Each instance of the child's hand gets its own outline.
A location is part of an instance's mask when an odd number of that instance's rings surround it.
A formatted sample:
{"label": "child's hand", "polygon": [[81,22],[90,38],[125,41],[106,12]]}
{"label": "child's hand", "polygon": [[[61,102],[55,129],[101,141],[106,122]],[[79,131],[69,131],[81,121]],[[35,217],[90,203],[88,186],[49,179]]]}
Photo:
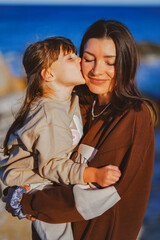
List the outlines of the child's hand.
{"label": "child's hand", "polygon": [[106,187],[115,183],[118,181],[121,175],[121,173],[118,167],[117,166],[109,165],[101,168],[87,167],[85,168],[83,178],[84,178],[84,182],[88,183],[89,182],[95,182],[101,186],[102,187]]}
{"label": "child's hand", "polygon": [[121,173],[118,167],[116,166],[110,165],[97,169],[95,178],[96,182],[97,183],[102,187],[107,187],[111,185],[117,183],[115,182],[119,181],[119,179],[121,175]]}

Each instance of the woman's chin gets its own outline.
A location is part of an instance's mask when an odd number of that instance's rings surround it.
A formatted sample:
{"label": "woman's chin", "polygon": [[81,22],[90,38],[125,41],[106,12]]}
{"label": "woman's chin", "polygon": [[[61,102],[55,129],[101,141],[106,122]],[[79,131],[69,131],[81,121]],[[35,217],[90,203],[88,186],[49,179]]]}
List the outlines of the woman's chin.
{"label": "woman's chin", "polygon": [[87,85],[90,91],[95,94],[99,95],[100,93],[100,95],[103,94],[104,94],[104,90],[103,90],[99,87],[91,85]]}

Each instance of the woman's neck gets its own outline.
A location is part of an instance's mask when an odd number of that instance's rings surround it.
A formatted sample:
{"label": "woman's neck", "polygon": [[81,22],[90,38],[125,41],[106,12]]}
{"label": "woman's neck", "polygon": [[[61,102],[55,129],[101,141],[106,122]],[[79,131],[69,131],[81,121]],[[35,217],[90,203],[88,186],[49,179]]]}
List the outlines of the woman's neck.
{"label": "woman's neck", "polygon": [[99,106],[108,104],[110,102],[111,98],[111,94],[109,93],[105,93],[107,94],[101,94],[97,95],[98,99],[98,102]]}

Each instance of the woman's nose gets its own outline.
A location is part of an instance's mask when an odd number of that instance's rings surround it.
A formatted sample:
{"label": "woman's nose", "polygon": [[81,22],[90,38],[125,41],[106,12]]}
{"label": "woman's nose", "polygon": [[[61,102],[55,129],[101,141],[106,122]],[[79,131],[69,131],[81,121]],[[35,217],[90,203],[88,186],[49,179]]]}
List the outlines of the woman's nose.
{"label": "woman's nose", "polygon": [[95,75],[99,75],[103,73],[104,68],[101,62],[96,62],[95,60],[94,65],[92,69],[92,73]]}

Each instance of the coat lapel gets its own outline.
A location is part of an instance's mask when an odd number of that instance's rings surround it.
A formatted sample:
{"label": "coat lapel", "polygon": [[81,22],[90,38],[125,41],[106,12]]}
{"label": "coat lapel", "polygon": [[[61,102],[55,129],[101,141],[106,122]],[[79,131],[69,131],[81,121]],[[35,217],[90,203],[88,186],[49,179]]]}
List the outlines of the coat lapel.
{"label": "coat lapel", "polygon": [[123,114],[117,117],[113,121],[108,127],[106,125],[105,127],[104,121],[100,119],[100,120],[95,123],[90,129],[83,139],[82,139],[81,143],[84,144],[88,145],[97,149],[98,150],[107,138],[108,136],[111,132],[121,120],[126,115],[128,111],[125,111]]}

